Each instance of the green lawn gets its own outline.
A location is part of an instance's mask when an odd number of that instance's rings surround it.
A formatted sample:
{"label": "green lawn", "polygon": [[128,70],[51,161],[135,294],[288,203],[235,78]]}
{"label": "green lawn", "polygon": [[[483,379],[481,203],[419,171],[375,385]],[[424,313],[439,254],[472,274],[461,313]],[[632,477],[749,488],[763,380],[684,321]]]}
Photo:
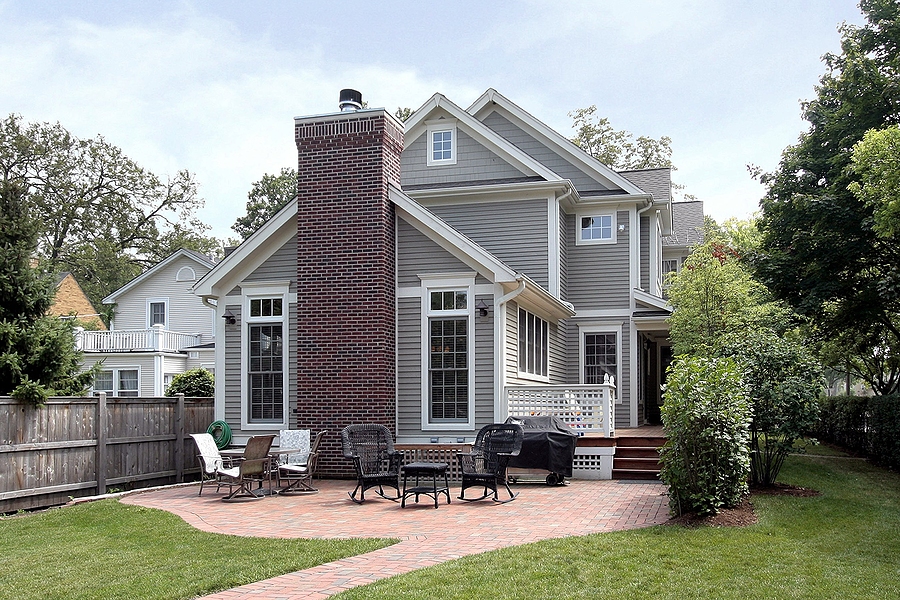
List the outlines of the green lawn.
{"label": "green lawn", "polygon": [[753,500],[760,518],[758,525],[742,528],[688,528],[670,526],[549,541],[469,557],[350,590],[336,597],[340,600],[415,598],[469,599],[474,597],[533,600],[537,598],[686,599],[873,599],[900,598],[900,476],[873,467],[858,459],[818,455],[813,447],[809,456],[791,456],[778,480],[822,491],[822,496],[809,498],[756,496]]}
{"label": "green lawn", "polygon": [[4,543],[0,565],[0,598],[21,600],[38,599],[174,599],[189,598],[253,582],[384,547],[397,540],[297,540],[248,538],[207,533],[195,529],[176,516],[159,510],[126,505],[111,499],[33,514],[0,518],[0,539]]}

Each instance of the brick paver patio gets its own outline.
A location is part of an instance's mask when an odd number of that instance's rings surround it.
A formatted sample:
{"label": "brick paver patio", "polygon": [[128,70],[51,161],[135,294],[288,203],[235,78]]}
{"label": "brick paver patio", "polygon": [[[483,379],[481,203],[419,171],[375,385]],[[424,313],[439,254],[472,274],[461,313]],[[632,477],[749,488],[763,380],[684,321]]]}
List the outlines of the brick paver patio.
{"label": "brick paver patio", "polygon": [[210,595],[212,599],[264,598],[271,600],[322,599],[358,585],[476,553],[552,538],[645,527],[666,521],[668,509],[664,486],[657,482],[589,481],[575,480],[565,487],[552,487],[540,484],[519,484],[513,489],[522,492],[515,501],[499,505],[488,500],[470,503],[457,500],[459,489],[451,487],[452,504],[435,509],[424,496],[420,505],[408,503],[406,508],[372,494],[362,506],[352,503],[346,494],[355,485],[350,481],[317,480],[318,494],[303,496],[277,496],[249,503],[223,503],[213,487],[197,497],[198,486],[169,487],[123,497],[122,502],[165,510],[177,514],[196,528],[211,532],[245,536],[323,538],[373,537],[399,537],[402,542],[386,548]]}

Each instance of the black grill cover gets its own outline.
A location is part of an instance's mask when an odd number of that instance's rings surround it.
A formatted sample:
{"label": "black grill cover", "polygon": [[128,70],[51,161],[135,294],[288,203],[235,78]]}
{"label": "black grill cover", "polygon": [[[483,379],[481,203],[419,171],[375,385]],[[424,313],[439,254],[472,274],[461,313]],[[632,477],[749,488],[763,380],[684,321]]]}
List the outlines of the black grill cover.
{"label": "black grill cover", "polygon": [[528,469],[541,469],[571,477],[578,435],[564,422],[556,416],[534,416],[532,417],[509,417],[506,422],[521,425],[524,430],[524,440],[520,453],[510,460],[509,467]]}

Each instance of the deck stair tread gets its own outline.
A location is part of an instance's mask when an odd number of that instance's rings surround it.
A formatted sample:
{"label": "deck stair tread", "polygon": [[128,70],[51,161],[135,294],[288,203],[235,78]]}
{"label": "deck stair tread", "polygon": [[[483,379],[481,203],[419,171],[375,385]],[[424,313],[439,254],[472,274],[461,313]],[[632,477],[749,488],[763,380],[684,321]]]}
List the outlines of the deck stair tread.
{"label": "deck stair tread", "polygon": [[613,464],[612,475],[613,479],[658,479],[660,468],[658,449],[665,444],[665,437],[649,436],[624,436],[616,438],[615,454],[613,458]]}

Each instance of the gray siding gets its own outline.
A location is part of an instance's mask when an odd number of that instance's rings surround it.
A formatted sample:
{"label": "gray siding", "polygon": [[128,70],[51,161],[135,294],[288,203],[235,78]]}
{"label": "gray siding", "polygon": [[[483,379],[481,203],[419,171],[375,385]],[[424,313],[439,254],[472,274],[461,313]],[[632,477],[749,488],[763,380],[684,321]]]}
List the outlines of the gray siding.
{"label": "gray siding", "polygon": [[605,191],[610,188],[599,182],[508,120],[497,112],[493,112],[482,122],[490,128],[529,155],[560,176],[571,181],[581,193],[592,191]]}
{"label": "gray siding", "polygon": [[[630,351],[629,320],[623,320],[615,330],[621,341],[621,354],[619,358],[618,377],[616,383],[616,398],[625,400],[624,403],[614,405],[615,423],[617,427],[629,427],[631,398],[630,381],[631,366],[630,361]],[[581,381],[581,371],[583,358],[580,354],[580,331],[577,321],[573,320],[566,325],[566,338],[570,351],[568,363],[568,382],[577,383]],[[605,319],[604,323],[609,323],[612,319]]]}
{"label": "gray siding", "polygon": [[643,214],[640,219],[640,284],[641,289],[649,293],[650,289],[650,235],[651,231],[650,222],[650,218]]}
{"label": "gray siding", "polygon": [[[623,232],[616,231],[617,239],[615,244],[575,245],[575,215],[566,215],[567,240],[566,244],[567,264],[567,300],[574,304],[577,311],[612,309],[628,309],[630,300],[629,244],[630,227]],[[618,211],[617,223],[629,223],[627,211]]]}
{"label": "gray siding", "polygon": [[[495,422],[494,413],[495,376],[494,361],[494,333],[493,318],[490,312],[487,317],[480,317],[476,315],[475,322],[475,402],[475,432],[484,426]],[[493,295],[476,295],[475,301],[482,299],[491,306],[493,303]]]}
{"label": "gray siding", "polygon": [[493,254],[516,271],[524,273],[544,287],[549,286],[548,227],[548,201],[541,199],[510,202],[500,202],[445,205],[430,207],[431,211]]}
{"label": "gray siding", "polygon": [[244,281],[253,282],[278,281],[282,282],[290,280],[290,292],[296,292],[297,262],[297,241],[295,235],[279,249],[274,253],[257,269],[246,277]]}
{"label": "gray siding", "polygon": [[457,163],[453,165],[427,166],[427,133],[422,135],[405,149],[401,156],[401,186],[413,186],[486,181],[522,178],[525,174],[511,165],[461,130],[457,129]]}
{"label": "gray siding", "polygon": [[[418,287],[421,282],[418,275],[425,273],[433,273],[471,271],[470,267],[439,246],[426,236],[402,219],[397,219],[397,279],[399,287]],[[481,278],[479,283],[485,281]]]}

